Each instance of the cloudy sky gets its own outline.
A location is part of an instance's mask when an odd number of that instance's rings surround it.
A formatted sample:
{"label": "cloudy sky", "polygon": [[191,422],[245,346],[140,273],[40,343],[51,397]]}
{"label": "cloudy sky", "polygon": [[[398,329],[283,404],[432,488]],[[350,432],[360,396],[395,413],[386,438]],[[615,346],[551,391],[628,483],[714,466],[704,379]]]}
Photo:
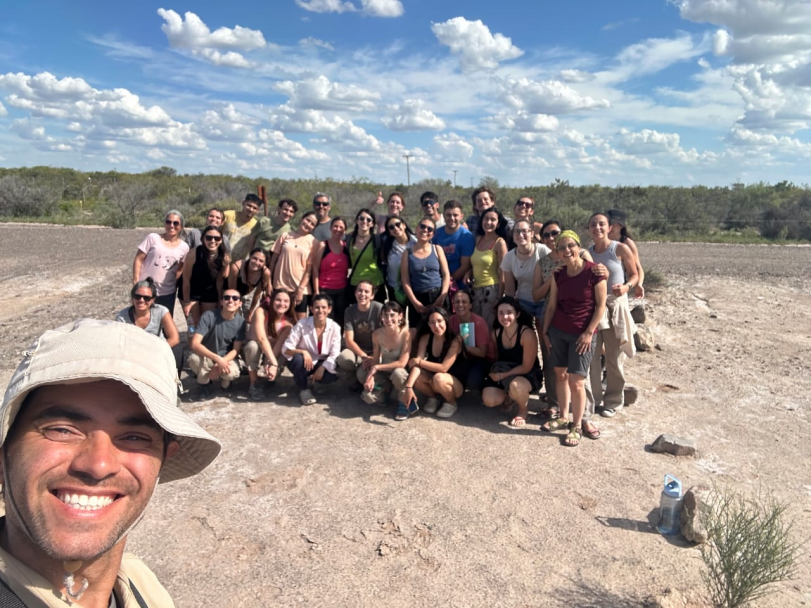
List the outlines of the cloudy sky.
{"label": "cloudy sky", "polygon": [[411,180],[435,176],[467,185],[488,174],[510,185],[546,184],[558,178],[579,184],[727,185],[737,181],[807,183],[811,154],[811,4],[806,0],[639,0],[556,2],[456,0],[288,0],[194,1],[193,7],[142,0],[129,2],[40,0],[35,3],[7,3],[0,11],[0,166],[47,165],[93,170],[142,171],[165,165],[190,173],[231,173],[252,176],[362,178],[391,183],[406,182],[405,154],[411,155]]}

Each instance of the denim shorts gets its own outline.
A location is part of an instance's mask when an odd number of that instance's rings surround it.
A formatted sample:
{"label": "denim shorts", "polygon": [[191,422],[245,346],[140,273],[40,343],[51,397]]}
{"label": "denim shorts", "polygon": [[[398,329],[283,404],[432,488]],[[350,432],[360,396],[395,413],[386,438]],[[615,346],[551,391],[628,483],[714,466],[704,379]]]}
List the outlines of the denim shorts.
{"label": "denim shorts", "polygon": [[519,303],[522,309],[529,314],[536,318],[543,318],[545,307],[545,300],[537,302],[531,301],[529,300],[519,299]]}

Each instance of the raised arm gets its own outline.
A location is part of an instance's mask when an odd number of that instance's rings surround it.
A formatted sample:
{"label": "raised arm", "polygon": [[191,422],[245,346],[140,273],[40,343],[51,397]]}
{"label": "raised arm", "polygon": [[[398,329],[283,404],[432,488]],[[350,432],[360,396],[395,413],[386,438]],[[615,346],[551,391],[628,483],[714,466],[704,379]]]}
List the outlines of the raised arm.
{"label": "raised arm", "polygon": [[328,242],[327,241],[318,244],[315,248],[316,250],[313,259],[312,273],[313,289],[313,295],[320,293],[319,277],[320,275],[320,266],[325,252],[325,248],[329,246]]}

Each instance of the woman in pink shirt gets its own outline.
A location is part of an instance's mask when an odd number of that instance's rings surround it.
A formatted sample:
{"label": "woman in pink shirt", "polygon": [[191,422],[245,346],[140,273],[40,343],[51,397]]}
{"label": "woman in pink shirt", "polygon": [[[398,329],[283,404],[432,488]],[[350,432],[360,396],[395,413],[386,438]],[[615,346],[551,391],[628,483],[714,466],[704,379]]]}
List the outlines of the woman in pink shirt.
{"label": "woman in pink shirt", "polygon": [[133,272],[132,281],[133,285],[150,277],[154,280],[157,296],[154,303],[165,306],[173,315],[177,291],[176,287],[178,278],[181,276],[186,255],[189,251],[189,245],[179,237],[184,229],[184,220],[182,214],[176,210],[171,210],[166,214],[164,224],[165,228],[163,234],[151,233],[139,245],[133,264]]}
{"label": "woman in pink shirt", "polygon": [[349,256],[343,239],[346,232],[346,223],[341,217],[334,217],[331,222],[331,237],[317,246],[313,262],[313,288],[315,294],[324,293],[330,296],[333,302],[333,318],[341,328],[344,324],[344,311],[347,305],[345,298],[349,269]]}

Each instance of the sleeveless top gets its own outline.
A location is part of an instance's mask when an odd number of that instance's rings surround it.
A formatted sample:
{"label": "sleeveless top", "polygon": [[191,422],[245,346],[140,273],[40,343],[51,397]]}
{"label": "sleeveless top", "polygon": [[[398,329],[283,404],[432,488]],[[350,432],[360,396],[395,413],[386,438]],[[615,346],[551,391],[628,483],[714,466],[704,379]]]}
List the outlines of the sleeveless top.
{"label": "sleeveless top", "polygon": [[356,269],[352,275],[351,282],[352,286],[356,286],[361,280],[365,280],[369,281],[376,286],[380,286],[384,281],[382,272],[377,265],[375,235],[371,235],[367,244],[360,250],[356,249],[353,243],[348,245],[349,255],[352,266]]}
{"label": "sleeveless top", "polygon": [[[239,291],[240,295],[245,296],[251,293],[255,290],[257,284],[261,282],[262,277],[262,273],[260,273],[258,282],[251,284],[249,281],[246,267],[247,261],[244,261],[237,276],[236,287],[237,291]],[[243,274],[245,278],[243,280]]]}
{"label": "sleeveless top", "polygon": [[607,267],[609,273],[608,280],[608,290],[610,291],[612,285],[625,283],[625,274],[622,262],[617,255],[616,251],[618,245],[618,241],[611,241],[607,249],[601,253],[597,253],[593,244],[589,249],[595,264],[601,263]]}
{"label": "sleeveless top", "polygon": [[[274,274],[272,278],[273,288],[279,290],[283,290],[293,293],[298,288],[305,274],[310,254],[315,243],[315,239],[311,234],[298,236],[291,236],[292,233],[285,233],[283,241],[281,236],[273,249],[278,249],[278,261],[274,269]],[[310,282],[302,284],[304,296],[310,294]]]}
{"label": "sleeveless top", "polygon": [[412,249],[408,249],[408,262],[409,274],[412,290],[417,293],[441,288],[442,283],[442,279],[440,271],[440,264],[436,252],[435,245],[430,245],[430,253],[426,258],[422,259],[415,257]]}
{"label": "sleeveless top", "polygon": [[[523,332],[531,328],[526,327],[521,327],[519,334],[516,338],[516,342],[512,347],[508,348],[504,346],[502,337],[504,332],[504,327],[499,327],[496,336],[497,361],[514,363],[519,365],[523,363],[524,354],[523,353],[523,347],[521,344],[521,339]],[[532,369],[529,373],[534,373],[540,370],[540,366],[536,352]]]}
{"label": "sleeveless top", "polygon": [[219,298],[216,285],[216,275],[212,271],[208,263],[207,252],[206,247],[198,246],[196,252],[195,259],[190,279],[190,294],[183,294],[192,299],[201,299],[205,302],[217,302]]}
{"label": "sleeveless top", "polygon": [[401,339],[398,345],[395,349],[390,350],[381,344],[379,345],[380,349],[381,363],[386,364],[392,363],[396,361],[400,358],[405,341],[405,333]]}
{"label": "sleeveless top", "polygon": [[498,266],[496,253],[494,247],[498,243],[499,237],[493,243],[489,249],[482,251],[475,247],[470,259],[472,267],[474,281],[473,286],[475,288],[485,287],[494,285],[498,283],[498,274],[499,270]]}
{"label": "sleeveless top", "polygon": [[[157,336],[161,336],[162,327],[161,324],[163,318],[169,312],[168,308],[158,304],[153,304],[150,308],[150,316],[148,324],[144,329],[147,333]],[[116,316],[115,321],[135,325],[134,311],[133,307],[129,307],[120,311]]]}
{"label": "sleeveless top", "polygon": [[[468,368],[468,364],[464,352],[463,347],[458,354],[453,364],[447,373],[459,380],[464,388],[466,384]],[[444,358],[433,355],[433,345],[434,333],[430,332],[428,340],[425,359],[430,362],[435,363],[442,363]]]}
{"label": "sleeveless top", "polygon": [[319,269],[319,287],[324,289],[333,290],[340,290],[345,288],[348,280],[349,264],[349,258],[346,252],[345,245],[342,245],[342,250],[338,253],[334,253],[330,246],[329,241],[325,241],[325,252],[322,257]]}

